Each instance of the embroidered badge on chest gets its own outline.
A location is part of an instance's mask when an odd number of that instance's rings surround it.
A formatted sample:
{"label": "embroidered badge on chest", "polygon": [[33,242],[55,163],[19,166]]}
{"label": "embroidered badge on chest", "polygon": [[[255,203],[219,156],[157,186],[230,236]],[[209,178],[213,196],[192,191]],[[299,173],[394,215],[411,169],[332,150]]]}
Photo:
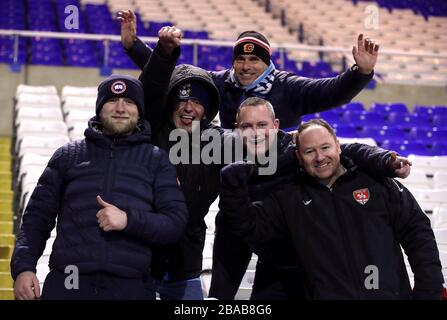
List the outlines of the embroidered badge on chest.
{"label": "embroidered badge on chest", "polygon": [[362,188],[364,189],[360,189],[353,191],[353,196],[356,201],[361,204],[364,205],[367,203],[370,197],[369,189],[367,188]]}

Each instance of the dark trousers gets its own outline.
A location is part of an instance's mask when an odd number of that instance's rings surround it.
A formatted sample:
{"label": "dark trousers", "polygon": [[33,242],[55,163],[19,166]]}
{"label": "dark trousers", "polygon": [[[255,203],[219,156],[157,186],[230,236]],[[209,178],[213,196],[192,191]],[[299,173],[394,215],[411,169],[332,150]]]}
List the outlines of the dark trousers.
{"label": "dark trousers", "polygon": [[297,268],[282,268],[274,266],[272,263],[265,262],[258,260],[255,277],[250,300],[299,300],[306,299],[306,292],[300,276],[301,271]]}
{"label": "dark trousers", "polygon": [[221,300],[233,300],[239,288],[242,279],[245,273],[251,258],[252,252],[249,246],[242,240],[233,234],[218,227],[217,222],[216,223],[217,232],[215,236],[213,248],[213,254],[212,275],[209,296]]}
{"label": "dark trousers", "polygon": [[79,276],[78,288],[72,288],[74,282],[66,281],[69,275],[57,270],[53,270],[48,273],[44,283],[41,299],[44,300],[146,300],[155,299],[155,294],[152,287],[152,281],[142,278],[124,278],[105,273],[81,274]]}
{"label": "dark trousers", "polygon": [[154,280],[154,290],[158,293],[161,300],[204,300],[201,284],[200,276],[196,278],[179,281]]}

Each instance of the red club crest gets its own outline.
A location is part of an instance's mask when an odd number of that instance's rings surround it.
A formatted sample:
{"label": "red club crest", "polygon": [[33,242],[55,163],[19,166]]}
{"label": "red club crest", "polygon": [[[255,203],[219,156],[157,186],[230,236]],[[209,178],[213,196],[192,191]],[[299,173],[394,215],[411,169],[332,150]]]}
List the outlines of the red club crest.
{"label": "red club crest", "polygon": [[360,189],[353,191],[353,196],[355,200],[359,203],[363,205],[367,203],[370,196],[368,187],[363,189]]}

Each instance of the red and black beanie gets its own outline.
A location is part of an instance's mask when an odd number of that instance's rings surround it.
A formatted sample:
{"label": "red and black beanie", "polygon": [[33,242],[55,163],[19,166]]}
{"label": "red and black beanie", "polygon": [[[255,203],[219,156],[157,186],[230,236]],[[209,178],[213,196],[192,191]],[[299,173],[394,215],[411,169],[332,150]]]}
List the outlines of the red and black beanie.
{"label": "red and black beanie", "polygon": [[265,36],[258,32],[254,31],[245,31],[240,34],[233,47],[233,63],[237,56],[245,54],[249,54],[254,55],[258,57],[268,66],[270,65],[271,53],[271,48],[269,43]]}
{"label": "red and black beanie", "polygon": [[129,75],[124,75],[116,74],[110,76],[102,82],[98,87],[98,91],[96,103],[96,115],[99,115],[104,104],[109,100],[116,97],[125,97],[131,99],[136,103],[139,113],[140,118],[144,118],[144,92],[142,83],[138,79],[134,77]]}

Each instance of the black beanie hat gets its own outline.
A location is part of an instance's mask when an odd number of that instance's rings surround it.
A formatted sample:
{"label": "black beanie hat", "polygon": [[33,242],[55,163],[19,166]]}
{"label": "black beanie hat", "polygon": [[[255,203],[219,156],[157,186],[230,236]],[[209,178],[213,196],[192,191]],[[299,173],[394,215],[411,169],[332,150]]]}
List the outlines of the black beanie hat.
{"label": "black beanie hat", "polygon": [[185,80],[179,84],[174,92],[174,101],[186,101],[192,99],[197,99],[204,108],[206,115],[210,105],[210,96],[209,89],[206,83],[202,81],[196,80]]}
{"label": "black beanie hat", "polygon": [[116,74],[117,75],[112,75],[103,81],[101,83],[98,87],[98,91],[96,103],[96,115],[100,116],[99,115],[104,104],[109,100],[116,97],[126,97],[132,99],[136,103],[138,110],[140,119],[144,117],[144,92],[142,84],[139,80],[132,76],[128,75],[124,75]]}
{"label": "black beanie hat", "polygon": [[269,43],[265,36],[258,32],[254,31],[245,31],[239,35],[239,36],[233,47],[233,62],[239,55],[246,54],[250,54],[254,55],[258,57],[268,66],[270,65],[271,53],[271,48]]}

